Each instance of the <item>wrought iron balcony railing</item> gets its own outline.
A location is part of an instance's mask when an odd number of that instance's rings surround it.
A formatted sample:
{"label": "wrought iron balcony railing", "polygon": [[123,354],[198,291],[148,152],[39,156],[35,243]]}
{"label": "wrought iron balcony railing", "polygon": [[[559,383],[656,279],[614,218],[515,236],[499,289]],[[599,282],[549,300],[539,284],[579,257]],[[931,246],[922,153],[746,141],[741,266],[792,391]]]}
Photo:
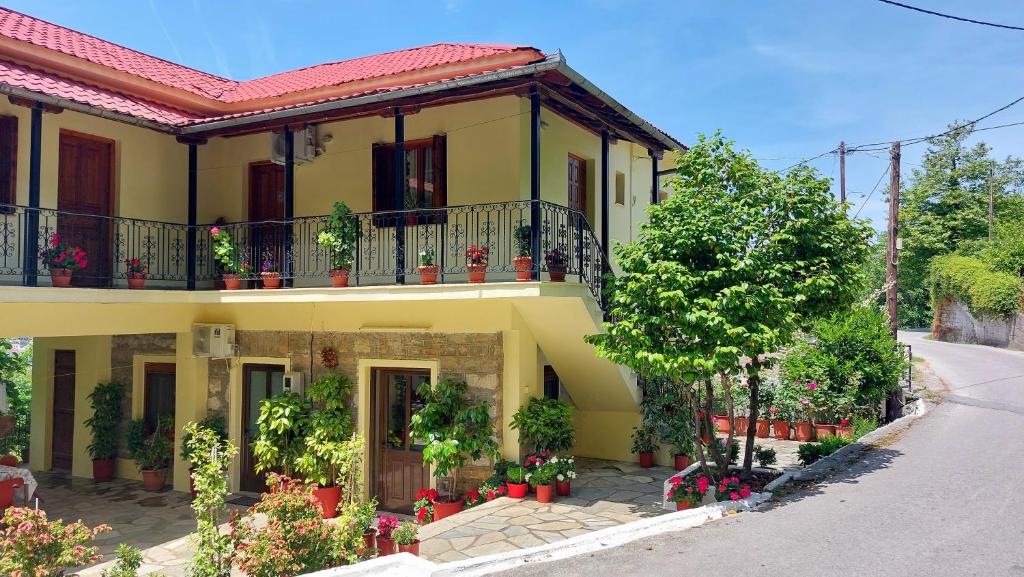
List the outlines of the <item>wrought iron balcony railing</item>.
{"label": "wrought iron balcony railing", "polygon": [[[259,221],[196,226],[118,217],[108,217],[0,204],[0,284],[46,284],[49,263],[41,255],[56,234],[62,244],[77,246],[88,252],[88,266],[74,274],[75,285],[100,287],[123,286],[128,270],[125,261],[137,258],[146,268],[149,285],[161,288],[217,288],[225,269],[216,259],[210,231],[215,227],[228,234],[235,248],[232,265],[249,264],[248,273],[240,275],[243,280],[258,281],[262,265],[270,262],[287,284],[298,286],[328,286],[333,253],[318,243],[318,235],[328,227],[328,216],[299,217],[288,221]],[[549,202],[514,201],[428,209],[351,214],[359,229],[350,272],[350,285],[417,284],[421,252],[431,252],[439,269],[439,282],[467,282],[466,251],[470,246],[488,247],[488,281],[506,281],[515,278],[514,260],[525,247],[533,250],[533,278],[542,278],[563,262],[568,281],[585,284],[599,300],[603,275],[609,272],[607,260],[587,219],[579,212]]]}

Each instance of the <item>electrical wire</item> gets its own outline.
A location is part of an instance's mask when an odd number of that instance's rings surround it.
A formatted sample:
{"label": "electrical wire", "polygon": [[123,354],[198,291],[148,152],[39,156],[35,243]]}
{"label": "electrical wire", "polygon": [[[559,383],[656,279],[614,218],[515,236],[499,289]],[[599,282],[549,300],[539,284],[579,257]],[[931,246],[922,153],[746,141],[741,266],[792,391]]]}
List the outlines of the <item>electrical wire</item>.
{"label": "electrical wire", "polygon": [[938,12],[909,5],[891,0],[879,0],[880,2],[894,6],[899,7],[926,14],[937,16],[962,22],[1010,30],[1020,31],[1024,31],[1024,27],[1013,26],[967,18]]}
{"label": "electrical wire", "polygon": [[877,190],[879,186],[887,174],[889,173],[891,166],[887,166],[885,170],[879,178],[875,185],[871,191],[862,203],[854,215],[854,220],[858,217],[860,213],[873,196],[873,195]]}

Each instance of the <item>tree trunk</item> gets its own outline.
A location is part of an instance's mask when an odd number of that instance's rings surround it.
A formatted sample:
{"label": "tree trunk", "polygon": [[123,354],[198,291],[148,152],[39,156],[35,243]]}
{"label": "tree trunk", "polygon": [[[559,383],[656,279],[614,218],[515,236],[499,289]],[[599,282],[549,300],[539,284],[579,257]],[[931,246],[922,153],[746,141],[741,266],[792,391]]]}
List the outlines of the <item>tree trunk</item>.
{"label": "tree trunk", "polygon": [[702,443],[700,439],[700,427],[702,426],[699,407],[697,400],[691,389],[687,386],[686,391],[686,395],[691,407],[695,421],[695,429],[697,432],[697,437],[694,443],[697,451],[697,457],[701,465],[701,468],[704,474],[711,477],[711,472],[708,466]]}
{"label": "tree trunk", "polygon": [[[712,436],[712,441],[710,444],[709,449],[715,460],[719,475],[724,476],[728,470],[728,456],[721,449],[716,437]],[[705,379],[704,382],[706,394],[704,412],[707,429],[710,436],[711,426],[710,415],[712,411],[713,401],[713,385],[711,379]]]}
{"label": "tree trunk", "polygon": [[743,477],[749,479],[751,475],[756,428],[756,423],[759,416],[758,412],[760,375],[760,365],[755,365],[755,370],[752,375],[748,377],[749,397],[749,426],[747,432],[743,463]]}
{"label": "tree trunk", "polygon": [[725,448],[723,452],[724,456],[725,467],[722,474],[726,476],[728,472],[731,450],[732,445],[734,441],[735,429],[735,405],[731,389],[731,384],[729,381],[729,375],[723,371],[720,374],[723,392],[727,406],[727,414],[729,423]]}

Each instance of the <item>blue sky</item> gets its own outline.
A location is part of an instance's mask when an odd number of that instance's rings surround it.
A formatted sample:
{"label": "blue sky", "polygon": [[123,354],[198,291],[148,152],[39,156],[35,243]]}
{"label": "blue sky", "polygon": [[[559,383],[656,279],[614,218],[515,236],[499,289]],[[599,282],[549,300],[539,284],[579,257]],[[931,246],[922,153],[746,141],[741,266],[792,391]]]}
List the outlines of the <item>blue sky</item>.
{"label": "blue sky", "polygon": [[[569,64],[623,103],[684,142],[719,128],[769,166],[778,169],[834,148],[842,138],[852,144],[926,135],[941,131],[948,122],[978,117],[1024,95],[1024,32],[1006,31],[941,19],[866,0],[835,2],[804,0],[691,0],[631,2],[621,0],[482,2],[459,0],[404,2],[360,2],[280,0],[125,0],[8,0],[6,6],[158,56],[235,79],[246,79],[312,64],[443,41],[468,41],[528,44],[549,51],[561,48]],[[1024,27],[1024,13],[1019,0],[907,0],[934,10]],[[852,155],[846,164],[851,201],[859,208],[887,165],[886,153]],[[982,133],[999,157],[1024,154],[1023,126]],[[884,191],[878,190],[860,212],[880,225],[885,216]],[[1024,102],[985,123],[994,124],[1024,120]],[[812,163],[826,175],[839,176],[835,158],[828,155]],[[924,146],[904,149],[904,174],[910,173]]]}

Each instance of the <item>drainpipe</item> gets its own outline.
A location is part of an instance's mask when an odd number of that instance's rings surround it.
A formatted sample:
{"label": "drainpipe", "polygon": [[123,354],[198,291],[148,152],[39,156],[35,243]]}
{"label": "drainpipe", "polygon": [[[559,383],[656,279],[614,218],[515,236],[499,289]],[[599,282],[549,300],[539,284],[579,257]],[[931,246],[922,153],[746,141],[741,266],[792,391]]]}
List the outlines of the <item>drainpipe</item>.
{"label": "drainpipe", "polygon": [[39,242],[39,218],[40,198],[41,155],[42,120],[44,107],[43,103],[37,102],[31,109],[30,144],[28,205],[29,209],[26,213],[26,225],[25,243],[23,255],[23,286],[37,286]]}
{"label": "drainpipe", "polygon": [[[405,191],[407,184],[405,172],[404,117],[399,107],[394,107],[394,114],[395,121],[394,128],[394,153],[393,166],[395,183],[394,184],[394,209],[401,212],[405,207]],[[395,225],[395,256],[396,267],[395,272],[396,284],[405,285],[405,213],[396,211]]]}
{"label": "drainpipe", "polygon": [[196,279],[197,253],[196,240],[198,189],[197,179],[198,173],[198,145],[194,143],[188,143],[188,218],[187,241],[187,290],[196,290]]}
{"label": "drainpipe", "polygon": [[531,276],[534,281],[539,280],[540,276],[541,249],[540,242],[540,223],[541,219],[540,206],[540,185],[541,123],[541,108],[539,91],[536,85],[532,85],[529,92],[530,102],[530,174],[531,206],[531,255],[533,255],[534,263]]}
{"label": "drainpipe", "polygon": [[293,229],[292,221],[294,217],[294,134],[289,126],[284,126],[284,133],[285,152],[284,181],[283,217],[287,224],[284,226],[285,240],[283,286],[290,287],[294,285],[293,272],[294,259],[292,253],[293,241],[292,237]]}
{"label": "drainpipe", "polygon": [[653,205],[658,204],[659,200],[659,186],[658,161],[658,153],[653,149],[648,149],[648,153],[651,158],[652,164],[652,180],[651,203]]}
{"label": "drainpipe", "polygon": [[[607,129],[602,129],[601,136],[601,230],[600,236],[601,240],[601,250],[604,256],[604,261],[607,269],[611,270],[608,248],[609,244],[609,206],[610,202],[609,193],[609,134]],[[604,298],[606,283],[605,271],[601,270],[601,297],[600,302],[604,303]]]}

